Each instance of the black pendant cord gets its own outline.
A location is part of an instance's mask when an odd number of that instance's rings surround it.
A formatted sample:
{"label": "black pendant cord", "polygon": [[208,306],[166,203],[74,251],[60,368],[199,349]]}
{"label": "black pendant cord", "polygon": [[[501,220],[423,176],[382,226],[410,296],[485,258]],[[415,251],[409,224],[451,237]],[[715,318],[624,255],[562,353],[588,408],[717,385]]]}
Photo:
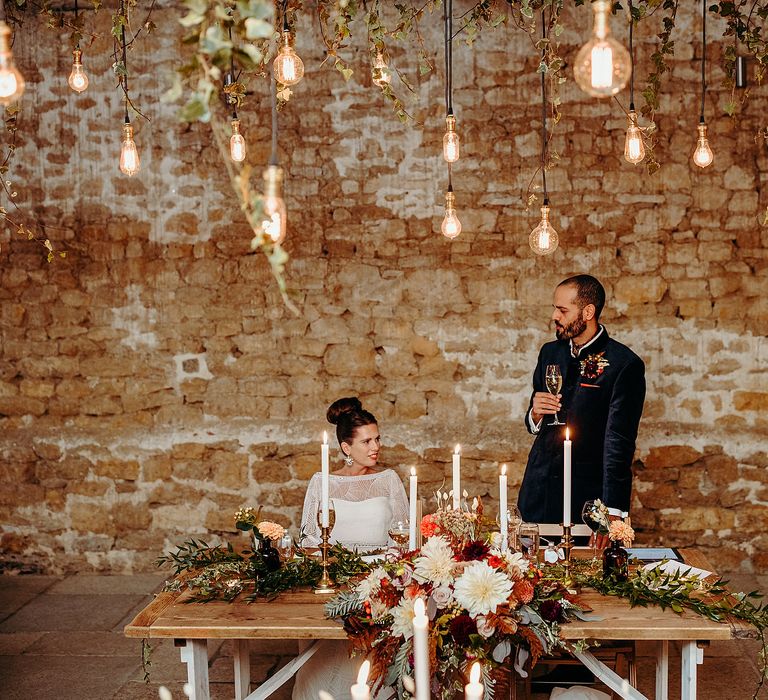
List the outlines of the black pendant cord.
{"label": "black pendant cord", "polygon": [[[444,37],[445,59],[445,94],[446,116],[453,116],[452,105],[452,0],[444,0]],[[448,162],[448,192],[452,192],[452,163]]]}
{"label": "black pendant cord", "polygon": [[[546,156],[547,146],[546,111],[546,90],[545,73],[541,70],[541,85],[542,107],[541,111],[542,125],[542,136],[541,165],[543,196],[543,202],[544,206],[548,206],[549,202],[546,179]],[[545,11],[542,9],[541,17],[542,21],[542,38],[546,40],[546,32]],[[544,47],[542,49],[542,62],[546,57],[546,51]]]}
{"label": "black pendant cord", "polygon": [[288,0],[283,0],[283,31],[290,31],[288,20],[287,11],[288,7]]}
{"label": "black pendant cord", "polygon": [[631,66],[630,81],[630,103],[629,107],[630,111],[635,111],[634,98],[634,80],[635,60],[633,46],[633,33],[634,21],[632,13],[632,2],[630,0],[628,5],[630,22],[629,25],[629,49]]}
{"label": "black pendant cord", "polygon": [[270,80],[271,119],[272,130],[271,139],[271,153],[269,163],[272,166],[278,166],[278,121],[275,78],[273,76]]}
{"label": "black pendant cord", "polygon": [[123,87],[125,95],[125,123],[130,124],[128,105],[128,88],[127,51],[126,44],[125,25],[127,22],[127,18],[124,0],[121,0],[120,8],[123,19],[121,26],[122,55],[123,67],[125,72],[123,78]]}
{"label": "black pendant cord", "polygon": [[706,50],[707,46],[706,29],[707,0],[702,0],[702,51],[701,74],[702,91],[701,100],[700,123],[705,123],[704,115],[705,107],[706,81]]}
{"label": "black pendant cord", "polygon": [[[74,4],[75,20],[75,26],[79,34],[78,17],[78,0],[75,0]],[[76,50],[80,50],[80,43],[79,38],[76,44]]]}
{"label": "black pendant cord", "polygon": [[[234,43],[232,44],[230,68],[227,84],[231,85],[236,81],[235,72]],[[238,120],[237,109],[237,100],[230,94],[228,98],[232,106],[232,120]],[[232,29],[231,24],[228,29],[230,43],[232,43]]]}

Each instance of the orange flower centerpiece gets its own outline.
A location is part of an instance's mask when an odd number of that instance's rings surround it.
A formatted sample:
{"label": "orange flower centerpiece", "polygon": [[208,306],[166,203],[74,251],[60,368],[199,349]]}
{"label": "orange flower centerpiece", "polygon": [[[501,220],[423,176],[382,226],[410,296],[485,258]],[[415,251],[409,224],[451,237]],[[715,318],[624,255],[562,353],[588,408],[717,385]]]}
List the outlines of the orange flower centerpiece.
{"label": "orange flower centerpiece", "polygon": [[566,645],[559,637],[559,625],[574,616],[583,617],[583,611],[558,582],[543,581],[539,568],[520,554],[494,548],[489,533],[480,534],[482,508],[475,506],[470,512],[443,508],[421,520],[421,529],[426,541],[420,550],[409,552],[384,561],[367,574],[350,581],[350,587],[333,598],[326,606],[328,616],[342,619],[354,651],[369,658],[375,687],[391,686],[396,690],[398,698],[409,697],[402,678],[414,676],[412,632],[414,602],[420,598],[424,601],[429,619],[429,638],[432,696],[446,700],[463,692],[471,663],[478,661],[483,665],[484,682],[490,691],[496,683],[494,671],[504,662],[510,663],[525,678],[528,657],[534,664],[541,654]]}

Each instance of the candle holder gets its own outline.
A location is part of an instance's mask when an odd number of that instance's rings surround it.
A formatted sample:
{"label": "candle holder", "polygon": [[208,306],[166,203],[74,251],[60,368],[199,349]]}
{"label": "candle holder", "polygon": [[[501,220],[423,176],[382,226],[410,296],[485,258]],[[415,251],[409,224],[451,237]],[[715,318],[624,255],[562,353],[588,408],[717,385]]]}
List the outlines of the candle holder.
{"label": "candle holder", "polygon": [[573,541],[571,531],[571,524],[563,526],[563,537],[560,545],[564,551],[565,555],[563,563],[564,572],[563,585],[569,593],[577,594],[579,591],[571,571],[571,555],[573,547]]}
{"label": "candle holder", "polygon": [[329,509],[329,524],[326,528],[321,525],[321,514],[319,511],[317,517],[321,532],[321,541],[320,548],[322,555],[321,566],[322,564],[322,575],[314,589],[314,594],[331,594],[336,592],[335,584],[328,574],[329,556],[328,554],[331,547],[329,541],[331,531],[335,523],[335,510]]}

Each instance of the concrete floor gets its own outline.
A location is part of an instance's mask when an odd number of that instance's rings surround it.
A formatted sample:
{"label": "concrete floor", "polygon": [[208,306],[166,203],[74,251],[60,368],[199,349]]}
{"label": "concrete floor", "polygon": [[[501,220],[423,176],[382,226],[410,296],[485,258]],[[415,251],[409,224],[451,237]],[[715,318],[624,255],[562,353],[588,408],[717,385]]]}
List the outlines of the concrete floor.
{"label": "concrete floor", "polygon": [[[156,700],[160,684],[168,687],[176,700],[184,699],[182,689],[187,671],[171,641],[153,643],[150,684],[143,682],[140,641],[123,637],[122,629],[152,598],[151,594],[161,586],[163,577],[149,573],[128,576],[73,575],[64,577],[24,575],[0,575],[0,699],[11,700],[32,698],[70,700],[117,698],[124,700]],[[699,700],[746,700],[752,697],[758,678],[758,643],[751,641],[715,642],[705,652],[705,664],[699,668]],[[229,642],[209,642],[209,656],[212,697],[217,700],[234,698],[232,652]],[[296,654],[296,643],[253,643],[251,649],[252,682],[258,683]],[[652,699],[654,690],[654,648],[649,644],[639,645],[639,689]],[[768,577],[733,576],[732,587],[737,590],[768,590]],[[670,649],[672,670],[670,700],[680,698],[678,645]],[[272,697],[278,700],[290,698],[290,683]],[[533,700],[543,700],[547,695],[535,694]],[[768,690],[759,695],[768,699]]]}

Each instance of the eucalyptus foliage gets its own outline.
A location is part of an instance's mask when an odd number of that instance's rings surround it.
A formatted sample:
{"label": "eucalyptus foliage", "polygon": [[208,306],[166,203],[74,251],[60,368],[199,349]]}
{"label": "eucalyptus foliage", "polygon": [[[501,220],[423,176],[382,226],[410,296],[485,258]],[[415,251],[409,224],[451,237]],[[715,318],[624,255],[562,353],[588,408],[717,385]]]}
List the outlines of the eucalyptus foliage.
{"label": "eucalyptus foliage", "polygon": [[[159,557],[156,561],[157,566],[171,565],[175,578],[166,583],[165,590],[170,591],[188,589],[192,593],[186,602],[207,602],[215,600],[231,601],[243,594],[246,601],[251,602],[263,597],[273,597],[281,592],[304,586],[313,586],[321,579],[322,568],[317,558],[300,549],[295,557],[285,562],[275,571],[270,570],[261,551],[250,548],[235,549],[232,544],[211,546],[201,540],[190,539],[166,555]],[[370,570],[370,566],[357,554],[337,544],[332,547],[329,553],[331,560],[329,571],[332,578],[340,585],[352,577]]]}

